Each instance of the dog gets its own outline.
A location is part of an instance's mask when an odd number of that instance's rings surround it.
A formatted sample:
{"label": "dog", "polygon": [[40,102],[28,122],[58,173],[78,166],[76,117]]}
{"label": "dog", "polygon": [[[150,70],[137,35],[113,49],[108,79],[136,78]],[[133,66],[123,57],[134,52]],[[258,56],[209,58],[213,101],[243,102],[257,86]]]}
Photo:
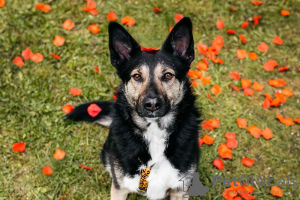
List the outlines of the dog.
{"label": "dog", "polygon": [[[169,196],[173,200],[182,199],[185,194],[184,190],[190,186],[193,173],[197,172],[200,151],[198,141],[199,121],[200,114],[195,105],[195,97],[192,92],[191,86],[187,76],[191,63],[194,59],[194,44],[192,32],[192,23],[190,18],[186,17],[177,23],[162,46],[161,50],[143,51],[141,47],[123,27],[114,21],[109,23],[109,44],[111,63],[116,69],[118,75],[122,80],[117,93],[117,100],[113,102],[97,101],[83,104],[78,106],[70,113],[66,115],[66,119],[93,122],[109,127],[109,134],[100,156],[103,164],[112,178],[111,193],[111,200],[125,200],[130,192],[138,193],[150,199],[161,199]],[[91,117],[86,110],[92,104],[98,105],[102,110],[96,117]]]}

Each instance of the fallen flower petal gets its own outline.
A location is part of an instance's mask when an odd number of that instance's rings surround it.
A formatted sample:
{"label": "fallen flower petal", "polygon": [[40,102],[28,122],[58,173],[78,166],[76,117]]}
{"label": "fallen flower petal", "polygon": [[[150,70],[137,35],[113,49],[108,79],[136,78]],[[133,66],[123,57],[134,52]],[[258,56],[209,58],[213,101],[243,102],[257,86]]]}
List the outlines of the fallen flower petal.
{"label": "fallen flower petal", "polygon": [[185,17],[181,14],[175,14],[174,20],[176,24],[177,23],[183,18]]}
{"label": "fallen flower petal", "polygon": [[200,53],[204,55],[206,55],[207,47],[208,46],[199,42],[197,46],[197,48],[199,52]]}
{"label": "fallen flower petal", "polygon": [[270,192],[270,194],[274,195],[272,196],[282,197],[283,195],[283,190],[277,186],[272,186]]}
{"label": "fallen flower petal", "polygon": [[50,52],[50,55],[55,58],[55,59],[60,60],[60,56],[58,55],[53,54],[55,53]]}
{"label": "fallen flower petal", "polygon": [[238,118],[236,119],[238,127],[242,129],[248,128],[247,127],[247,120],[243,118]]}
{"label": "fallen flower petal", "polygon": [[66,154],[63,150],[59,149],[56,149],[55,153],[53,155],[54,159],[58,160],[62,160],[65,156]]}
{"label": "fallen flower petal", "polygon": [[248,21],[244,21],[241,26],[243,29],[247,28],[249,24],[249,22]]}
{"label": "fallen flower petal", "polygon": [[92,117],[96,117],[102,110],[98,105],[93,103],[93,104],[90,105],[87,109],[88,114]]}
{"label": "fallen flower petal", "polygon": [[249,52],[248,55],[251,60],[257,60],[257,56],[255,52]]}
{"label": "fallen flower petal", "polygon": [[162,11],[160,8],[156,7],[154,7],[153,10],[155,13],[158,13]]}
{"label": "fallen flower petal", "polygon": [[275,44],[282,45],[283,44],[283,40],[278,36],[275,36],[274,40],[273,38],[273,43]]}
{"label": "fallen flower petal", "polygon": [[244,95],[249,96],[253,96],[254,95],[254,91],[253,90],[249,88],[245,88],[243,92]]}
{"label": "fallen flower petal", "polygon": [[252,1],[250,2],[254,5],[259,5],[263,4],[263,1]]}
{"label": "fallen flower petal", "polygon": [[236,91],[240,92],[240,89],[237,87],[233,85],[230,85],[230,87]]}
{"label": "fallen flower petal", "polygon": [[216,118],[214,119],[210,119],[206,121],[205,120],[202,124],[202,128],[206,130],[214,130],[212,129],[220,127],[220,123],[218,118],[217,120]]}
{"label": "fallen flower petal", "polygon": [[13,144],[13,147],[12,148],[14,152],[24,152],[26,148],[25,147],[25,143],[24,142],[21,142]]}
{"label": "fallen flower petal", "polygon": [[287,97],[289,97],[293,96],[293,92],[288,88],[286,88],[282,90],[282,94]]}
{"label": "fallen flower petal", "polygon": [[98,10],[90,10],[89,13],[93,15],[98,15],[99,11],[98,13]]}
{"label": "fallen flower petal", "polygon": [[116,21],[117,20],[117,16],[114,11],[110,11],[107,15],[107,19],[110,21]]}
{"label": "fallen flower petal", "polygon": [[82,90],[77,88],[70,88],[69,92],[73,95],[76,96],[80,95],[82,92]]}
{"label": "fallen flower petal", "polygon": [[226,143],[226,146],[231,149],[236,148],[237,148],[238,145],[238,141],[235,139],[228,139]]}
{"label": "fallen flower petal", "polygon": [[90,31],[91,32],[95,34],[99,33],[100,31],[100,29],[97,24],[93,24],[88,27],[88,28]]}
{"label": "fallen flower petal", "polygon": [[267,140],[271,139],[273,137],[273,133],[272,133],[271,129],[267,128],[265,128],[261,133],[262,136]]}
{"label": "fallen flower petal", "polygon": [[87,166],[85,166],[81,164],[80,163],[80,167],[84,169],[90,170],[94,170],[93,169]]}
{"label": "fallen flower petal", "polygon": [[33,57],[33,52],[28,48],[26,48],[22,53],[22,55],[24,59],[24,60],[31,59],[32,55]]}
{"label": "fallen flower petal", "polygon": [[252,17],[252,19],[254,22],[254,26],[257,26],[259,22],[259,21],[261,18],[261,16],[254,16],[256,17]]}
{"label": "fallen flower petal", "polygon": [[100,73],[99,68],[96,66],[94,66],[94,69],[99,73]]}
{"label": "fallen flower petal", "polygon": [[65,42],[65,38],[61,37],[63,36],[57,35],[56,35],[53,41],[53,44],[56,46],[62,46],[64,43]]}
{"label": "fallen flower petal", "polygon": [[210,84],[211,80],[211,76],[202,76],[201,81],[202,79],[203,85]]}
{"label": "fallen flower petal", "polygon": [[229,73],[230,77],[235,80],[239,80],[240,78],[240,76],[238,72],[237,71],[233,71]]}
{"label": "fallen flower petal", "polygon": [[207,97],[211,100],[214,101],[214,98],[211,97],[209,93],[207,93]]}
{"label": "fallen flower petal", "polygon": [[260,52],[264,52],[268,51],[269,47],[266,43],[262,42],[261,42],[258,47],[257,47]]}
{"label": "fallen flower petal", "polygon": [[69,30],[69,31],[73,29],[75,25],[74,24],[70,19],[66,19],[62,25],[62,26],[65,30]]}
{"label": "fallen flower petal", "polygon": [[242,164],[248,167],[251,167],[254,163],[255,161],[249,158],[244,157],[243,159],[242,157]]}
{"label": "fallen flower petal", "polygon": [[226,26],[225,25],[222,19],[221,19],[217,21],[216,26],[217,28],[221,30],[222,29]]}
{"label": "fallen flower petal", "polygon": [[43,55],[40,53],[36,53],[32,55],[31,60],[37,63],[38,63],[42,62],[43,58]]}
{"label": "fallen flower petal", "polygon": [[199,137],[199,147],[201,147],[204,142],[202,138]]}
{"label": "fallen flower petal", "polygon": [[0,8],[5,6],[5,0],[0,0]]}
{"label": "fallen flower petal", "polygon": [[207,71],[208,67],[208,65],[203,61],[199,61],[197,64],[197,68],[200,70]]}
{"label": "fallen flower petal", "polygon": [[244,44],[248,42],[247,41],[244,35],[242,34],[238,36],[240,37],[239,38]]}
{"label": "fallen flower petal", "polygon": [[253,86],[252,84],[252,88],[256,91],[263,91],[264,87],[263,85],[257,82],[254,82]]}
{"label": "fallen flower petal", "polygon": [[226,144],[221,144],[218,149],[218,152],[221,157],[224,158],[232,159],[232,150],[225,145]]}
{"label": "fallen flower petal", "polygon": [[74,111],[74,107],[72,105],[68,104],[64,105],[62,108],[63,112],[67,114],[71,112],[73,109]]}
{"label": "fallen flower petal", "polygon": [[42,169],[43,174],[47,175],[51,175],[53,172],[50,166],[49,165],[45,165],[47,166],[44,166],[43,171]]}
{"label": "fallen flower petal", "polygon": [[260,137],[261,133],[261,129],[258,127],[254,125],[252,125],[248,128],[248,132],[254,137],[258,139]]}
{"label": "fallen flower petal", "polygon": [[213,164],[217,169],[221,170],[225,168],[224,164],[222,160],[223,159],[217,158],[219,159],[215,159],[213,162]]}
{"label": "fallen flower petal", "polygon": [[219,85],[215,84],[214,84],[211,89],[210,89],[212,93],[214,93],[217,97],[218,94],[222,92],[222,89]]}
{"label": "fallen flower petal", "polygon": [[235,32],[235,31],[231,29],[228,29],[226,32],[231,35],[236,33]]}
{"label": "fallen flower petal", "polygon": [[24,62],[21,57],[17,56],[19,57],[14,58],[13,63],[19,67],[22,67],[24,64]]}
{"label": "fallen flower petal", "polygon": [[264,109],[268,109],[271,105],[271,103],[272,99],[271,101],[267,98],[266,97],[263,103],[263,107]]}
{"label": "fallen flower petal", "polygon": [[283,16],[287,16],[291,13],[289,11],[285,10],[281,10],[281,15]]}
{"label": "fallen flower petal", "polygon": [[298,118],[294,119],[295,122],[299,124],[300,124],[300,118]]}
{"label": "fallen flower petal", "polygon": [[286,71],[290,68],[287,66],[283,67],[279,67],[278,70],[279,71]]}
{"label": "fallen flower petal", "polygon": [[204,135],[203,138],[202,137],[204,143],[209,145],[213,144],[213,143],[215,140],[215,138],[208,135]]}
{"label": "fallen flower petal", "polygon": [[251,86],[251,81],[243,78],[241,80],[243,90],[244,89],[252,87]]}
{"label": "fallen flower petal", "polygon": [[269,60],[265,63],[263,67],[266,71],[270,71],[274,70],[274,69],[278,64],[275,60],[271,59]]}
{"label": "fallen flower petal", "polygon": [[227,200],[233,200],[234,197],[238,195],[237,191],[230,187],[231,188],[227,188],[223,191],[222,196]]}
{"label": "fallen flower petal", "polygon": [[239,59],[243,59],[247,57],[247,53],[246,50],[238,49],[236,50],[237,58]]}

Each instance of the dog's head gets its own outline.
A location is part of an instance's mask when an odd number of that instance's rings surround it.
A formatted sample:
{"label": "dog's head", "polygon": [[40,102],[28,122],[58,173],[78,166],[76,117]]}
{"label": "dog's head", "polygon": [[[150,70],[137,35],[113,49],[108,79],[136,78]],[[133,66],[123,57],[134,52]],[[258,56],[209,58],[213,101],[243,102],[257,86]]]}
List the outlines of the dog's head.
{"label": "dog's head", "polygon": [[122,26],[112,21],[109,26],[109,45],[111,56],[111,64],[117,69],[117,73],[123,82],[125,96],[131,107],[142,117],[146,117],[150,118],[161,117],[165,115],[182,99],[185,88],[186,75],[189,69],[191,63],[194,59],[194,44],[192,32],[192,24],[190,18],[184,18],[178,22],[171,32],[163,45],[161,50],[155,51],[142,51],[140,46]]}

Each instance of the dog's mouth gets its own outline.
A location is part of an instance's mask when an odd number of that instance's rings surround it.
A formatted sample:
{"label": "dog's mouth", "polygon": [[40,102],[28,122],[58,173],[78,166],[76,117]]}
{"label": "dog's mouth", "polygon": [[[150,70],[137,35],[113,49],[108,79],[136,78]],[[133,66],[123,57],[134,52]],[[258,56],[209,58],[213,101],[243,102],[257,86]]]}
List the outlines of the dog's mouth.
{"label": "dog's mouth", "polygon": [[137,106],[136,110],[139,115],[140,116],[144,118],[157,118],[165,116],[168,112],[168,110],[169,110],[167,106],[163,106],[157,110],[153,111],[150,111],[144,108],[145,107]]}

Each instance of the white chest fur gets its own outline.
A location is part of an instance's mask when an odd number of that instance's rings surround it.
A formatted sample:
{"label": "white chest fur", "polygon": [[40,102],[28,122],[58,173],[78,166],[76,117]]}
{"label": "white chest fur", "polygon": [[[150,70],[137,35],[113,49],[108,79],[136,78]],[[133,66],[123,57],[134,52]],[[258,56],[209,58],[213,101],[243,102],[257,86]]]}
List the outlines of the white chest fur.
{"label": "white chest fur", "polygon": [[[141,167],[149,167],[153,165],[149,176],[147,180],[148,182],[148,188],[145,194],[149,199],[159,199],[165,196],[166,192],[169,188],[176,189],[174,188],[182,187],[182,183],[180,179],[179,171],[172,166],[168,159],[164,156],[164,152],[166,147],[166,141],[168,134],[166,130],[161,130],[158,126],[156,122],[149,122],[151,123],[144,134],[144,138],[148,143],[148,148],[152,159],[147,163],[148,164]],[[136,175],[134,178],[124,177],[122,185],[128,189],[133,192],[137,192],[139,184],[140,176]]]}

